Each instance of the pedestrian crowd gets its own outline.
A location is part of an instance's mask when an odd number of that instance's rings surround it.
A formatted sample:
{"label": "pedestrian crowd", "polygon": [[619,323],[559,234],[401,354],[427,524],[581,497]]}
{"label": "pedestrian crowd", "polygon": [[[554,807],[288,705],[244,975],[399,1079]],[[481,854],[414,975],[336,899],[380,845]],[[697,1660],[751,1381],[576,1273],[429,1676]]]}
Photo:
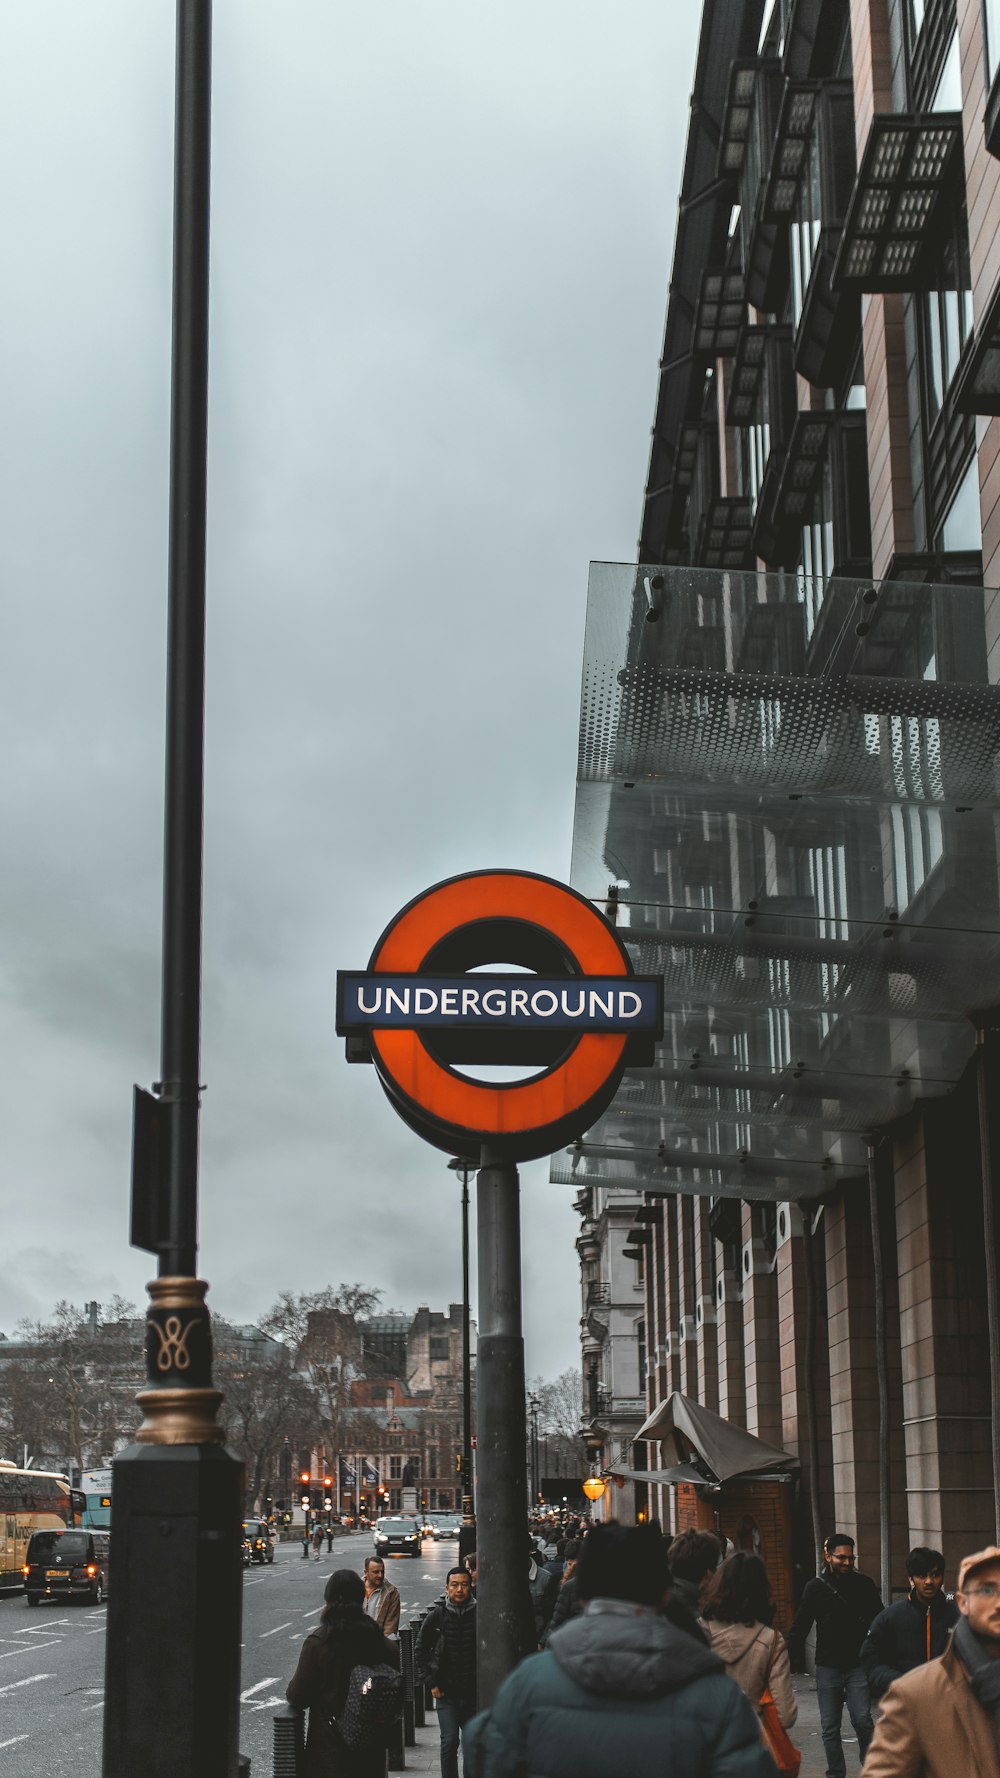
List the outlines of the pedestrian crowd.
{"label": "pedestrian crowd", "polygon": [[[789,1735],[798,1715],[791,1670],[805,1667],[807,1640],[814,1635],[814,1675],[828,1778],[847,1778],[842,1725],[846,1706],[866,1778],[1000,1778],[1000,1548],[987,1547],[960,1562],[954,1598],[946,1594],[944,1556],[923,1545],[909,1551],[906,1595],[885,1608],[874,1582],[858,1570],[853,1539],[835,1531],[825,1541],[820,1573],[806,1584],[786,1641],[774,1624],[775,1607],[764,1561],[706,1530],[687,1530],[668,1543],[657,1525],[611,1524],[568,1526],[550,1555],[528,1534],[524,1647],[531,1651],[505,1680],[489,1710],[477,1711],[476,1555],[448,1571],[444,1593],[423,1620],[415,1648],[417,1677],[432,1690],[439,1729],[442,1778],[457,1778],[460,1746],[465,1778],[662,1778],[760,1778],[799,1771],[800,1755]],[[343,1568],[328,1578],[320,1624],[306,1639],[286,1696],[310,1714],[304,1778],[382,1778],[389,1722],[401,1696],[398,1649],[399,1597],[380,1558],[370,1557],[362,1575]]]}

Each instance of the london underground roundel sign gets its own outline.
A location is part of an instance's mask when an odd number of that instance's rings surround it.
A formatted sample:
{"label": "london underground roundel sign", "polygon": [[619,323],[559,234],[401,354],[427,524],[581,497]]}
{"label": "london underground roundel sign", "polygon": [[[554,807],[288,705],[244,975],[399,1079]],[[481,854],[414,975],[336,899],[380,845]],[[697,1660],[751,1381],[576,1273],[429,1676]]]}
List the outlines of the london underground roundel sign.
{"label": "london underground roundel sign", "polygon": [[[583,896],[551,879],[528,873],[494,869],[447,879],[416,898],[391,922],[374,949],[367,971],[337,973],[337,1031],[346,1038],[349,1061],[372,1061],[395,1109],[422,1138],[451,1153],[478,1161],[484,1146],[510,1161],[546,1156],[587,1129],[608,1105],[627,1065],[648,1066],[662,1029],[662,979],[635,976],[629,955],[613,927]],[[461,1067],[511,1065],[536,1069],[527,1079],[472,1079]]]}

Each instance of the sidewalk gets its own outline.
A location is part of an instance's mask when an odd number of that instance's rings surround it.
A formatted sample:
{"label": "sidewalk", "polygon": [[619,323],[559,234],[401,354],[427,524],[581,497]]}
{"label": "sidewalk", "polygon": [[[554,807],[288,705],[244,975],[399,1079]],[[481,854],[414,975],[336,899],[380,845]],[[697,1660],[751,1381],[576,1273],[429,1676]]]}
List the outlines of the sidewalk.
{"label": "sidewalk", "polygon": [[[433,1774],[440,1775],[440,1738],[436,1717],[430,1716],[425,1727],[416,1729],[416,1745],[405,1749],[405,1770],[410,1773]],[[398,1767],[390,1767],[390,1775],[402,1769]]]}
{"label": "sidewalk", "polygon": [[[825,1778],[827,1767],[820,1731],[820,1720],[814,1680],[806,1675],[793,1674],[793,1686],[798,1705],[798,1718],[790,1732],[790,1737],[803,1754],[800,1778]],[[846,1708],[843,1715],[842,1738],[847,1766],[848,1778],[853,1778],[860,1770],[857,1741]]]}

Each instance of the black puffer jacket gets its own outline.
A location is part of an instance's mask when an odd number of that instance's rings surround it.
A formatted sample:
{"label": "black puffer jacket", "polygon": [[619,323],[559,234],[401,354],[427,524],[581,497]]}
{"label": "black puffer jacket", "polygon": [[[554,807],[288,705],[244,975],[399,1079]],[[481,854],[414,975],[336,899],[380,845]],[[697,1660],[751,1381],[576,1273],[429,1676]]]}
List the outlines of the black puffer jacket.
{"label": "black puffer jacket", "polygon": [[420,1629],[416,1651],[417,1670],[423,1682],[441,1690],[446,1697],[476,1701],[477,1633],[477,1613],[474,1599],[460,1608],[444,1598],[432,1608]]}
{"label": "black puffer jacket", "polygon": [[885,1609],[873,1622],[861,1651],[861,1664],[865,1667],[873,1694],[880,1697],[900,1675],[944,1654],[950,1633],[960,1614],[956,1602],[942,1593],[934,1596],[929,1608],[911,1594]]}

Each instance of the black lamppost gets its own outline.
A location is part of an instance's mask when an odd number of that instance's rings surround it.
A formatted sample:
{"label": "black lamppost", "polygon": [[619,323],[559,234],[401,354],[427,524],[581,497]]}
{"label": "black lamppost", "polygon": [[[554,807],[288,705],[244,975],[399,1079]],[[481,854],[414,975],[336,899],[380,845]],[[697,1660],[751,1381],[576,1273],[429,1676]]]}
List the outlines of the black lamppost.
{"label": "black lamppost", "polygon": [[224,1448],[224,1430],[215,1421],[222,1395],[212,1387],[211,1331],[205,1283],[196,1277],[200,1068],[211,51],[211,0],[177,0],[166,735],[160,1080],[150,1094],[136,1088],[131,1241],[159,1258],[146,1321],[147,1386],[138,1398],[144,1417],[134,1443],[114,1462],[114,1517],[108,1611],[103,1765],[104,1778],[229,1778],[238,1761],[243,1465]]}
{"label": "black lamppost", "polygon": [[530,1464],[532,1495],[531,1504],[532,1510],[537,1506],[539,1493],[539,1463],[538,1421],[541,1404],[539,1397],[533,1393],[528,1399],[528,1405],[531,1423]]}
{"label": "black lamppost", "polygon": [[462,1306],[463,1432],[462,1463],[462,1503],[463,1525],[460,1531],[459,1554],[461,1560],[474,1549],[476,1540],[472,1453],[471,1354],[469,1284],[469,1177],[476,1168],[459,1157],[448,1162],[449,1168],[459,1173],[462,1180]]}

